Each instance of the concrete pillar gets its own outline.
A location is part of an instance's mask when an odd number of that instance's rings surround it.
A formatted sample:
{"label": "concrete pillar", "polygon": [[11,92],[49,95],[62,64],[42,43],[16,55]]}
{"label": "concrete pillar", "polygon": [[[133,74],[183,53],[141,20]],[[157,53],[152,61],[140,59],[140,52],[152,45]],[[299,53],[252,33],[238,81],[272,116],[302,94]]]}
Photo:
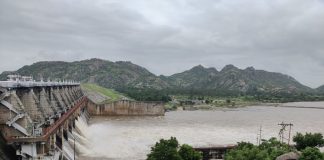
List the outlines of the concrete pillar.
{"label": "concrete pillar", "polygon": [[76,87],[74,86],[73,85],[72,90],[76,100],[79,98],[78,92]]}
{"label": "concrete pillar", "polygon": [[39,102],[36,102],[35,97],[33,90],[34,89],[27,88],[29,89],[26,89],[22,96],[22,103],[24,104],[25,110],[29,115],[34,122],[39,122],[44,121],[44,116],[42,112],[40,107],[38,107],[39,103],[38,105]]}
{"label": "concrete pillar", "polygon": [[48,98],[44,87],[42,88],[41,89],[41,90],[39,94],[39,99],[41,107],[43,108],[47,116],[51,116],[54,115],[54,112],[48,100]]}
{"label": "concrete pillar", "polygon": [[12,91],[8,91],[10,92],[10,96],[9,97],[8,102],[13,105],[14,108],[22,112],[25,110],[23,109],[25,109],[23,104],[19,98],[17,94],[16,90],[10,90]]}
{"label": "concrete pillar", "polygon": [[71,89],[71,94],[73,95],[74,101],[78,100],[79,97],[77,95],[76,90],[74,86],[72,86]]}
{"label": "concrete pillar", "polygon": [[77,95],[79,99],[82,95],[82,91],[80,86],[75,86],[75,87],[77,94]]}
{"label": "concrete pillar", "polygon": [[45,155],[46,151],[45,150],[45,145],[46,143],[45,142],[41,142],[42,150],[42,155]]}
{"label": "concrete pillar", "polygon": [[54,110],[58,113],[62,112],[62,109],[58,106],[60,106],[58,101],[56,99],[54,93],[54,89],[55,88],[52,87],[48,88],[48,93],[51,106],[53,109]]}
{"label": "concrete pillar", "polygon": [[66,96],[68,101],[69,101],[69,105],[72,105],[73,101],[73,98],[70,96],[68,86],[66,87],[64,87],[64,91],[65,95]]}
{"label": "concrete pillar", "polygon": [[80,93],[80,97],[83,96],[83,92],[82,91],[81,86],[77,86],[78,90]]}
{"label": "concrete pillar", "polygon": [[[54,144],[55,143],[53,137],[53,135],[50,135],[49,138],[47,145],[48,145],[48,150],[52,150],[54,147],[53,143]],[[54,135],[55,135],[55,134],[54,133]]]}
{"label": "concrete pillar", "polygon": [[79,88],[76,86],[73,87],[77,98],[77,100],[80,96],[81,98],[81,96],[80,92],[81,88]]}
{"label": "concrete pillar", "polygon": [[65,103],[63,101],[61,96],[59,92],[59,88],[53,88],[53,94],[56,101],[59,106],[59,107],[62,111],[66,111],[67,109]]}
{"label": "concrete pillar", "polygon": [[[0,102],[0,124],[6,124],[7,121],[13,118],[17,115],[14,111],[10,111],[10,109],[9,109],[2,104]],[[6,103],[7,103],[16,111],[23,113],[23,108],[19,105],[15,96],[14,97],[15,91],[15,90],[11,91],[8,91],[8,97],[6,97],[2,100]]]}
{"label": "concrete pillar", "polygon": [[[29,128],[29,127],[31,123],[32,122],[30,117],[26,113],[25,108],[18,95],[17,96],[17,92],[14,88],[14,90],[7,91],[6,96],[2,99],[4,104],[0,104],[0,122],[3,126],[2,130],[2,134],[5,136],[13,137],[18,136],[23,136],[26,134],[31,133],[31,128]],[[20,130],[17,130],[13,125],[20,128]],[[10,125],[6,124],[8,122]]]}
{"label": "concrete pillar", "polygon": [[67,109],[69,109],[70,105],[69,107],[69,103],[67,99],[66,98],[63,87],[59,87],[58,90],[58,94],[60,95],[61,99],[64,104],[64,107]]}
{"label": "concrete pillar", "polygon": [[68,86],[70,87],[67,87],[68,93],[73,103],[76,99],[73,94],[72,90],[72,86]]}

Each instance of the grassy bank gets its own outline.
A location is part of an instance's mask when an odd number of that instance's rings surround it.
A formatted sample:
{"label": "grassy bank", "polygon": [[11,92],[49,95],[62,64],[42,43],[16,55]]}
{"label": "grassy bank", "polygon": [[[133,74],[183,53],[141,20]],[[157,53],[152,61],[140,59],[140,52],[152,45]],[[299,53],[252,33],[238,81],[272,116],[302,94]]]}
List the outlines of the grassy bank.
{"label": "grassy bank", "polygon": [[114,101],[121,100],[121,99],[126,96],[124,96],[120,93],[114,90],[99,86],[99,85],[88,83],[84,83],[86,84],[81,84],[82,89],[97,93],[102,95],[106,97],[107,97],[107,101]]}

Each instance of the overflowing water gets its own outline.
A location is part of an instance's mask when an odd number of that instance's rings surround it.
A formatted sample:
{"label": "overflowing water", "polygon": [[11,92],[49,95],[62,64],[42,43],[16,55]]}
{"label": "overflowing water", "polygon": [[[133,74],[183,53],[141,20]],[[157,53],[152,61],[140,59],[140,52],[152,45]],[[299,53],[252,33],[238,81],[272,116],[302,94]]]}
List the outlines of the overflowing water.
{"label": "overflowing water", "polygon": [[73,149],[68,141],[64,140],[63,143],[63,153],[65,156],[66,157],[71,160],[74,160],[74,149]]}
{"label": "overflowing water", "polygon": [[[80,159],[88,160],[94,159],[107,160],[114,159],[121,160],[132,159],[137,160],[146,158],[146,154],[149,153],[151,147],[161,138],[168,138],[172,136],[176,137],[180,143],[186,143],[196,147],[201,146],[206,146],[230,144],[234,144],[239,141],[248,141],[256,143],[260,127],[262,125],[262,138],[265,139],[272,137],[278,137],[278,133],[280,128],[277,124],[282,122],[293,123],[292,133],[301,132],[319,132],[324,133],[324,109],[293,108],[262,106],[253,106],[242,108],[221,108],[217,110],[205,111],[181,111],[167,112],[165,116],[157,117],[95,117],[90,120],[89,125],[82,121],[77,121],[77,126],[81,131],[83,135],[79,135],[79,141],[78,148],[81,152]],[[301,106],[312,107],[313,104],[317,106],[324,107],[324,102],[319,103],[297,103]],[[290,106],[297,105],[294,103],[286,105]]]}

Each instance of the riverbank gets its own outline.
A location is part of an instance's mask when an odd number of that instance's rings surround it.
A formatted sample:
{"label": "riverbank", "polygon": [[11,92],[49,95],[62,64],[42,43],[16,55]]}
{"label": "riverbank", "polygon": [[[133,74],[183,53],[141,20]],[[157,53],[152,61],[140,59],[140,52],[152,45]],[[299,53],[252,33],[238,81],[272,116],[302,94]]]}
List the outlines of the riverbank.
{"label": "riverbank", "polygon": [[227,108],[231,109],[232,108],[239,108],[251,106],[262,106],[279,107],[296,108],[300,108],[319,109],[324,109],[324,101],[319,101],[313,102],[315,101],[307,102],[297,102],[277,103],[270,103],[251,101],[239,101],[239,102],[228,104],[222,104],[218,105],[212,104],[204,104],[190,105],[178,106],[174,107],[166,106],[166,111],[171,111],[184,110],[188,111],[201,110],[214,110]]}
{"label": "riverbank", "polygon": [[283,103],[271,103],[253,102],[245,102],[243,103],[229,104],[216,105],[212,104],[202,104],[194,105],[176,106],[171,106],[171,107],[167,105],[165,107],[166,111],[179,111],[184,110],[188,111],[201,110],[215,110],[225,108],[241,108],[251,106],[272,106],[277,107],[281,105]]}

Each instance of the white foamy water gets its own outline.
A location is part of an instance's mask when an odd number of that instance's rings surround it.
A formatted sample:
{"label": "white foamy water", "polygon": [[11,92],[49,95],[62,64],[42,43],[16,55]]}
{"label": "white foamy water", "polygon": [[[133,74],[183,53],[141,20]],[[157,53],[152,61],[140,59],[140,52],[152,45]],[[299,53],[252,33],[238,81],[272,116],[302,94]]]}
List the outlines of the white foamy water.
{"label": "white foamy water", "polygon": [[289,103],[285,103],[281,106],[285,106],[298,107],[308,107],[323,108],[324,110],[324,102],[291,102]]}
{"label": "white foamy water", "polygon": [[63,145],[63,154],[67,157],[69,158],[67,159],[74,160],[74,151],[72,147],[71,146],[68,141],[64,140]]}
{"label": "white foamy water", "polygon": [[[278,123],[283,122],[290,122],[294,124],[293,131],[293,135],[297,132],[319,132],[324,133],[324,109],[289,108],[275,107],[255,106],[251,107],[232,109],[222,109],[211,111],[183,111],[169,112],[163,117],[96,117],[91,119],[89,126],[83,126],[84,135],[88,142],[84,145],[87,149],[82,151],[82,155],[80,159],[101,159],[105,160],[115,159],[119,160],[138,159],[145,159],[147,154],[152,146],[161,138],[168,138],[172,136],[177,137],[180,143],[186,143],[195,146],[221,145],[226,144],[234,144],[239,141],[249,141],[255,144],[260,125],[262,125],[263,138],[277,137],[279,129]],[[321,106],[324,106],[323,102]]]}

